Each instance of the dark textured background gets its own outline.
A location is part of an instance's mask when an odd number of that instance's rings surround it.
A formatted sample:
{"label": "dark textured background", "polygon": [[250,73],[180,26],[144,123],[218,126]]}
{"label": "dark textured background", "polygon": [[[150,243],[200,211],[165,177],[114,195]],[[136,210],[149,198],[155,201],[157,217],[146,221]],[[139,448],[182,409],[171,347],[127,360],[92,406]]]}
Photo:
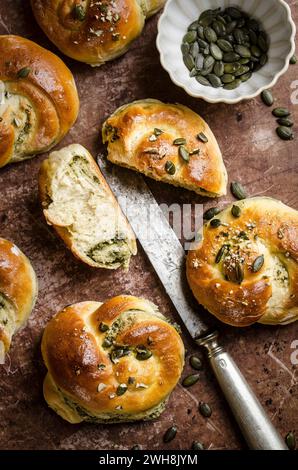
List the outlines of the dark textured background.
{"label": "dark textured background", "polygon": [[[4,366],[0,366],[0,449],[127,449],[137,442],[144,449],[157,449],[166,448],[189,449],[193,440],[201,440],[209,449],[240,449],[245,445],[207,365],[198,383],[187,391],[179,384],[171,397],[166,412],[155,422],[124,425],[71,425],[61,419],[47,407],[42,395],[42,383],[45,372],[40,353],[40,340],[45,323],[60,309],[68,304],[84,300],[103,300],[121,293],[147,297],[160,306],[161,311],[173,317],[171,304],[140,247],[138,255],[133,259],[128,273],[92,269],[75,260],[59,239],[47,228],[40,211],[37,192],[37,174],[43,155],[32,160],[0,169],[0,236],[13,240],[31,259],[38,275],[40,289],[38,301],[26,327],[15,336]],[[63,57],[47,39],[35,23],[28,0],[0,0],[0,33],[23,35],[61,55],[74,74],[80,95],[81,105],[78,121],[59,147],[76,141],[84,145],[95,155],[103,150],[100,138],[101,125],[105,118],[119,106],[132,100],[150,97],[188,105],[207,120],[219,141],[230,179],[242,181],[250,195],[271,195],[298,209],[297,140],[282,143],[276,136],[274,119],[259,98],[235,105],[213,105],[188,97],[184,91],[174,86],[160,64],[155,42],[157,27],[157,16],[148,21],[143,33],[125,56],[96,70]],[[298,432],[298,403],[297,370],[290,362],[291,343],[298,336],[297,323],[283,327],[267,327],[258,325],[242,330],[225,326],[221,327],[223,343],[231,353],[282,435],[291,430]],[[190,192],[154,182],[147,181],[159,202],[204,203],[205,208],[215,204]],[[291,66],[287,74],[283,76],[273,90],[278,104],[288,106],[298,119],[297,107],[290,103],[291,85],[297,77],[298,66]],[[162,435],[173,422],[178,426],[177,438],[168,445],[162,444]],[[200,400],[209,402],[213,410],[212,418],[206,420],[196,411]],[[298,1],[288,1],[294,16],[298,20]],[[188,336],[183,334],[189,357],[193,346]],[[232,195],[216,201],[221,207],[231,200]],[[191,372],[187,360],[183,376]]]}

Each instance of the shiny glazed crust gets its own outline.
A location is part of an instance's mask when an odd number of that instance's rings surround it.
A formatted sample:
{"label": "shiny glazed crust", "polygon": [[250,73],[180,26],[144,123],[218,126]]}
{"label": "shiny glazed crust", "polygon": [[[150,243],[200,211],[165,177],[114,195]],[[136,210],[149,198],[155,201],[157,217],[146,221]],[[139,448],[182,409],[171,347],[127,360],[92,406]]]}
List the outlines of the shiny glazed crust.
{"label": "shiny glazed crust", "polygon": [[[202,233],[203,238],[194,249],[189,252],[187,259],[187,276],[189,284],[198,302],[219,319],[224,322],[234,326],[247,326],[257,322],[267,324],[285,324],[293,322],[298,319],[298,212],[277,200],[265,197],[257,197],[233,203],[241,209],[240,217],[234,217],[231,212],[232,205],[215,217],[221,221],[221,225],[214,229],[209,222],[204,225]],[[220,257],[220,249],[226,245]]]}
{"label": "shiny glazed crust", "polygon": [[166,0],[155,0],[151,1],[145,0],[107,0],[100,2],[93,0],[31,0],[31,4],[36,20],[52,42],[65,54],[75,59],[97,67],[125,53],[133,40],[141,34],[146,18],[158,11],[164,4]]}
{"label": "shiny glazed crust", "polygon": [[[184,362],[184,349],[182,341],[174,327],[170,325],[153,304],[144,299],[128,296],[117,296],[102,304],[98,302],[83,302],[67,307],[55,316],[46,326],[42,341],[42,353],[48,372],[44,384],[44,395],[47,402],[58,414],[71,423],[84,421],[97,422],[127,422],[157,417],[164,409],[166,399],[179,380]],[[143,360],[137,359],[137,352],[139,347],[148,349],[152,354],[150,358]],[[121,395],[117,394],[118,387],[124,384],[128,389]],[[105,332],[101,332],[102,324],[110,328]],[[120,349],[127,352],[121,355],[114,354]],[[103,342],[110,340],[110,347],[104,347]]]}
{"label": "shiny glazed crust", "polygon": [[[152,178],[194,191],[205,196],[215,197],[226,194],[227,175],[220,150],[214,135],[205,121],[199,116],[187,107],[176,104],[165,104],[157,100],[148,99],[137,101],[121,107],[106,120],[103,126],[103,141],[108,147],[108,159],[112,162],[139,171]],[[191,155],[188,163],[183,160],[179,153],[179,146],[173,144],[174,140],[185,137],[186,141],[185,147],[191,152],[197,150],[195,154]],[[175,166],[175,174],[171,175],[166,170],[166,162],[172,162]],[[202,132],[208,138],[208,142],[204,143],[198,139],[197,135]],[[154,129],[163,132],[156,136]]]}
{"label": "shiny glazed crust", "polygon": [[66,66],[57,56],[29,40],[18,36],[4,35],[0,37],[0,95],[1,99],[0,112],[2,119],[0,123],[0,167],[8,163],[25,159],[48,150],[62,139],[76,120],[78,114],[79,102],[77,91],[72,74]]}
{"label": "shiny glazed crust", "polygon": [[11,242],[0,237],[0,342],[2,341],[4,345],[4,352],[7,352],[10,346],[11,340],[14,333],[25,324],[34,306],[38,289],[36,276],[31,264],[27,257],[20,251],[18,247]]}

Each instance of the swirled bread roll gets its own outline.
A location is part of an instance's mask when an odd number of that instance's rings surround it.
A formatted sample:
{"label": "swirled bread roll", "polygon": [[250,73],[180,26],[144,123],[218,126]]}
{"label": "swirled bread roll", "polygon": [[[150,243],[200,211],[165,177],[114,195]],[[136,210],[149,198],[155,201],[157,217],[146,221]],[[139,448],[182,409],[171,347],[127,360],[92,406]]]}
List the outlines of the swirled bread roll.
{"label": "swirled bread roll", "polygon": [[10,346],[12,338],[16,331],[24,325],[28,318],[34,306],[37,295],[37,281],[35,273],[31,264],[27,257],[23,254],[19,248],[10,241],[0,238],[0,356],[2,360]]}
{"label": "swirled bread roll", "polygon": [[187,260],[187,275],[190,286],[198,302],[219,319],[224,322],[234,326],[247,326],[257,322],[265,324],[288,324],[298,319],[298,212],[278,201],[267,197],[258,197],[236,202],[203,226],[202,240],[195,249],[189,252]]}
{"label": "swirled bread roll", "polygon": [[48,371],[44,383],[44,396],[49,406],[63,418],[71,423],[78,423],[82,421],[101,423],[127,422],[157,418],[164,409],[167,398],[179,380],[184,362],[184,346],[178,333],[151,302],[131,296],[117,296],[103,303],[87,301],[69,306],[52,318],[45,329],[42,341],[42,355]]}
{"label": "swirled bread roll", "polygon": [[227,175],[220,150],[214,135],[205,121],[198,115],[187,107],[176,104],[165,104],[159,101],[151,99],[136,101],[121,107],[104,122],[102,134],[103,141],[108,147],[108,159],[112,162],[139,171],[152,178],[191,190],[204,196],[215,197],[226,194]]}
{"label": "swirled bread roll", "polygon": [[89,64],[93,66],[98,66],[123,54],[127,51],[132,41],[140,35],[144,27],[146,18],[158,11],[164,4],[166,0],[104,0],[100,1],[94,0],[31,0],[32,8],[37,21],[47,36],[63,53],[75,59]]}
{"label": "swirled bread roll", "polygon": [[40,196],[45,217],[48,224],[53,226],[57,232],[76,257],[90,266],[111,269],[121,267],[128,268],[130,259],[137,251],[135,237],[114,196],[91,155],[84,147],[78,144],[72,144],[58,151],[52,152],[49,157],[42,163],[39,178],[39,184]]}
{"label": "swirled bread roll", "polygon": [[61,140],[76,120],[79,106],[78,96],[74,80],[70,71],[66,66],[57,56],[29,40],[18,36],[8,35],[2,35],[0,41],[0,167],[10,163],[30,158],[39,153],[47,151]]}

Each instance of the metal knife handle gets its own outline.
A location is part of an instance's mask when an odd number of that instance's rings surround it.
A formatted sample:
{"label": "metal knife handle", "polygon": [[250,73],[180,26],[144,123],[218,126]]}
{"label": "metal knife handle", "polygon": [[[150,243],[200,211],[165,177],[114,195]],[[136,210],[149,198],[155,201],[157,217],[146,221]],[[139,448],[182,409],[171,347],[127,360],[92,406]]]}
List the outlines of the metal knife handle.
{"label": "metal knife handle", "polygon": [[221,388],[247,443],[249,448],[257,450],[288,450],[286,445],[272,424],[254,393],[246,381],[244,377],[231,357],[218,343],[218,333],[214,332],[204,338],[196,340],[197,344],[205,347],[208,351],[208,356],[213,370]]}

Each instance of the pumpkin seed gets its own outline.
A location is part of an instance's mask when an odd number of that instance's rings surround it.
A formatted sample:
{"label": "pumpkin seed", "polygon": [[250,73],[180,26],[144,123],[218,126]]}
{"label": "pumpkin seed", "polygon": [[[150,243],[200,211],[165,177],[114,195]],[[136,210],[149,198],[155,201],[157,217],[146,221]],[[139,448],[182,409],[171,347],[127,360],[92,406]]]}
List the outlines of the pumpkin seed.
{"label": "pumpkin seed", "polygon": [[242,30],[238,28],[237,28],[233,31],[233,35],[237,44],[240,45],[242,45],[245,41],[245,36]]}
{"label": "pumpkin seed", "polygon": [[189,70],[191,71],[195,66],[195,63],[193,58],[191,54],[190,53],[186,53],[183,57],[184,63],[188,69]]}
{"label": "pumpkin seed", "polygon": [[249,30],[249,35],[250,41],[253,45],[257,45],[258,39],[256,32],[252,29]]}
{"label": "pumpkin seed", "polygon": [[242,13],[238,8],[234,7],[228,7],[227,9],[226,7],[225,13],[231,17],[231,18],[238,19],[242,18],[243,14]]}
{"label": "pumpkin seed", "polygon": [[185,162],[189,162],[190,156],[188,151],[182,144],[179,148],[179,154],[181,157]]}
{"label": "pumpkin seed", "polygon": [[195,21],[189,25],[188,30],[189,31],[197,31],[198,25],[198,21]]}
{"label": "pumpkin seed", "polygon": [[176,170],[176,168],[173,162],[169,161],[167,161],[165,165],[165,169],[168,174],[173,175],[175,174]]}
{"label": "pumpkin seed", "polygon": [[204,56],[202,54],[198,54],[196,60],[196,66],[197,70],[199,70],[203,69],[204,63]]}
{"label": "pumpkin seed", "polygon": [[189,44],[185,43],[182,43],[181,47],[181,51],[183,55],[185,55],[189,53],[190,49],[190,48]]}
{"label": "pumpkin seed", "polygon": [[260,58],[262,54],[261,50],[256,46],[254,44],[251,48],[251,51],[252,55],[258,58]]}
{"label": "pumpkin seed", "polygon": [[216,207],[213,207],[209,209],[203,214],[203,218],[206,220],[210,220],[216,215],[220,213],[221,211],[220,209]]}
{"label": "pumpkin seed", "polygon": [[214,68],[213,67],[215,63],[215,60],[213,56],[209,55],[204,59],[204,67],[202,67],[206,70],[210,68],[210,67]]}
{"label": "pumpkin seed", "polygon": [[204,86],[210,86],[210,83],[208,79],[202,76],[198,76],[196,77],[195,77],[198,82],[199,83]]}
{"label": "pumpkin seed", "polygon": [[261,94],[262,102],[263,100],[264,104],[268,106],[269,108],[274,103],[274,99],[272,94],[270,90],[264,90]]}
{"label": "pumpkin seed", "polygon": [[224,73],[224,63],[221,61],[219,61],[215,63],[213,71],[216,76],[221,78]]}
{"label": "pumpkin seed", "polygon": [[197,28],[197,33],[200,39],[204,40],[205,36],[204,35],[204,28],[203,26],[199,24]]}
{"label": "pumpkin seed", "polygon": [[259,255],[255,260],[252,265],[252,272],[255,273],[259,272],[263,266],[264,262],[264,255]]}
{"label": "pumpkin seed", "polygon": [[248,47],[241,45],[236,45],[234,48],[234,49],[241,57],[246,58],[250,58],[251,56],[251,52]]}
{"label": "pumpkin seed", "polygon": [[211,43],[215,43],[217,40],[217,35],[215,31],[210,27],[206,27],[204,31],[204,35],[207,42]]}
{"label": "pumpkin seed", "polygon": [[192,450],[204,450],[204,445],[198,441],[194,441],[192,444]]}
{"label": "pumpkin seed", "polygon": [[261,66],[263,66],[268,62],[268,58],[267,54],[263,54],[261,57],[259,62]]}
{"label": "pumpkin seed", "polygon": [[[206,77],[206,76],[213,72],[213,66],[215,66],[211,64],[208,68],[204,69],[206,68],[203,68],[200,73],[202,74],[200,75]],[[209,84],[210,86],[210,81]]]}
{"label": "pumpkin seed", "polygon": [[214,74],[208,74],[208,76],[207,77],[210,82],[212,86],[212,87],[217,88],[221,87],[222,85],[221,79]]}
{"label": "pumpkin seed", "polygon": [[240,55],[234,52],[229,52],[224,54],[223,59],[224,62],[237,62],[241,57]]}
{"label": "pumpkin seed", "polygon": [[109,326],[108,325],[103,323],[102,321],[99,326],[99,330],[102,332],[105,332],[109,330]]}
{"label": "pumpkin seed", "polygon": [[259,32],[260,28],[260,25],[258,21],[253,18],[252,18],[247,21],[247,27],[255,32]]}
{"label": "pumpkin seed", "polygon": [[203,366],[201,359],[199,357],[192,355],[189,360],[191,367],[196,370],[202,370]]}
{"label": "pumpkin seed", "polygon": [[252,72],[248,72],[244,74],[239,77],[242,83],[243,83],[249,80],[252,76]]}
{"label": "pumpkin seed", "polygon": [[197,41],[198,45],[199,45],[200,49],[204,50],[208,45],[208,43],[206,41],[199,38]]}
{"label": "pumpkin seed", "polygon": [[194,42],[191,46],[190,49],[190,53],[193,57],[195,60],[198,54],[200,49],[199,46],[198,42]]}
{"label": "pumpkin seed", "polygon": [[237,21],[234,20],[227,24],[226,29],[226,33],[229,34],[233,32],[233,31],[237,26]]}
{"label": "pumpkin seed", "polygon": [[276,117],[280,118],[281,117],[288,117],[290,114],[289,110],[286,108],[279,107],[274,109],[273,108],[272,114]]}
{"label": "pumpkin seed", "polygon": [[297,59],[296,55],[293,55],[290,60],[290,64],[293,65],[295,65],[297,63]]}
{"label": "pumpkin seed", "polygon": [[225,74],[221,77],[221,81],[225,84],[227,84],[233,82],[235,80],[235,76],[231,74]]}
{"label": "pumpkin seed", "polygon": [[221,220],[219,219],[212,219],[210,222],[210,226],[213,228],[218,228],[221,224]]}
{"label": "pumpkin seed", "polygon": [[203,142],[203,143],[207,143],[208,141],[208,139],[206,135],[202,132],[201,132],[197,135],[197,139]]}
{"label": "pumpkin seed", "polygon": [[202,403],[202,401],[199,405],[199,410],[202,416],[206,417],[210,417],[212,415],[212,411],[210,406],[206,403]]}
{"label": "pumpkin seed", "polygon": [[86,16],[86,11],[82,5],[75,5],[75,7],[73,9],[73,14],[74,18],[80,21],[84,21],[84,20]]}
{"label": "pumpkin seed", "polygon": [[250,60],[249,58],[243,58],[239,59],[239,64],[241,65],[245,65],[249,64]]}
{"label": "pumpkin seed", "polygon": [[241,82],[241,80],[237,79],[232,82],[225,85],[224,86],[223,88],[227,90],[233,90],[240,86]]}
{"label": "pumpkin seed", "polygon": [[258,37],[258,45],[261,50],[266,53],[268,51],[269,47],[268,37],[267,34],[261,31]]}
{"label": "pumpkin seed", "polygon": [[216,256],[215,261],[216,264],[219,264],[227,250],[229,249],[229,245],[225,244],[219,249],[219,250]]}
{"label": "pumpkin seed", "polygon": [[217,15],[216,20],[217,18],[217,22],[220,22],[224,25],[228,24],[227,23],[225,18],[221,15]]}
{"label": "pumpkin seed", "polygon": [[233,47],[231,43],[228,41],[224,39],[219,39],[217,42],[217,44],[222,51],[225,52],[231,52],[233,51]]}
{"label": "pumpkin seed", "polygon": [[231,212],[233,216],[233,217],[238,218],[241,216],[241,208],[239,206],[235,205],[233,205],[231,211]]}
{"label": "pumpkin seed", "polygon": [[291,119],[287,118],[281,118],[277,119],[278,124],[280,124],[280,126],[291,127],[294,125],[293,121]]}
{"label": "pumpkin seed", "polygon": [[17,78],[25,78],[30,74],[31,70],[29,67],[25,67],[21,69],[17,72]]}
{"label": "pumpkin seed", "polygon": [[162,130],[158,128],[154,128],[154,135],[157,136],[161,136],[159,135],[163,134],[163,130]]}
{"label": "pumpkin seed", "polygon": [[197,37],[197,33],[196,29],[195,31],[192,30],[185,34],[185,36],[183,38],[183,43],[193,44]]}
{"label": "pumpkin seed", "polygon": [[187,376],[182,382],[183,387],[187,387],[186,388],[190,387],[196,383],[198,382],[200,376],[198,375],[200,374],[194,374]]}
{"label": "pumpkin seed", "polygon": [[293,140],[294,136],[292,131],[291,128],[284,126],[279,126],[276,130],[277,133],[279,137],[283,140]]}
{"label": "pumpkin seed", "polygon": [[239,200],[245,199],[247,198],[247,194],[241,183],[237,182],[232,182],[231,185],[231,191],[235,198]]}
{"label": "pumpkin seed", "polygon": [[235,267],[235,279],[238,284],[241,284],[244,279],[244,273],[243,268],[240,262],[236,262]]}
{"label": "pumpkin seed", "polygon": [[219,21],[215,21],[212,23],[212,27],[215,32],[219,38],[225,35],[226,33],[226,29],[225,24]]}
{"label": "pumpkin seed", "polygon": [[250,69],[249,67],[244,65],[240,65],[240,66],[236,72],[235,71],[235,76],[237,77],[247,73],[251,70]]}
{"label": "pumpkin seed", "polygon": [[213,43],[211,43],[210,48],[210,52],[212,56],[213,56],[215,60],[220,61],[221,61],[223,57],[223,53],[221,49],[219,48],[217,44]]}
{"label": "pumpkin seed", "polygon": [[184,138],[178,138],[173,141],[173,145],[179,146],[181,145],[185,145],[186,143],[186,139]]}
{"label": "pumpkin seed", "polygon": [[227,74],[232,74],[236,72],[239,68],[240,67],[240,63],[236,62],[232,63],[228,63],[224,64],[224,72]]}
{"label": "pumpkin seed", "polygon": [[174,426],[171,426],[165,433],[163,437],[163,441],[164,443],[168,443],[174,439],[177,433],[177,428],[174,424]]}
{"label": "pumpkin seed", "polygon": [[189,75],[190,77],[194,77],[199,73],[198,71],[195,67],[190,71]]}
{"label": "pumpkin seed", "polygon": [[136,359],[141,361],[149,359],[152,355],[152,352],[146,348],[142,347],[143,348],[136,348]]}
{"label": "pumpkin seed", "polygon": [[289,450],[295,450],[296,448],[296,439],[294,434],[292,431],[288,433],[285,438],[286,445],[288,446]]}
{"label": "pumpkin seed", "polygon": [[116,392],[117,396],[121,396],[122,395],[126,392],[128,387],[127,386],[124,382],[123,384],[121,384],[117,387]]}
{"label": "pumpkin seed", "polygon": [[106,340],[105,338],[102,344],[102,346],[105,350],[106,349],[112,346],[112,341],[106,338]]}

